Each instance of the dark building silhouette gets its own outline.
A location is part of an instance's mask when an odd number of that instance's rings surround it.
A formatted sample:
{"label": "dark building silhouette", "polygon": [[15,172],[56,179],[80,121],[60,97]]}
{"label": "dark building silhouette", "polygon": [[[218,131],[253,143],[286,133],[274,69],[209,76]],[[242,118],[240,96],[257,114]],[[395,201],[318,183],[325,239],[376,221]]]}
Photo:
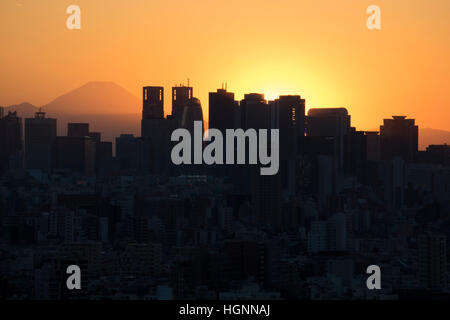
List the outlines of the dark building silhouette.
{"label": "dark building silhouette", "polygon": [[336,194],[337,188],[337,180],[339,153],[339,141],[337,137],[323,136],[305,136],[298,143],[298,158],[296,176],[297,182],[302,190],[307,193],[317,194],[319,202],[319,209],[323,209],[327,200],[332,196]]}
{"label": "dark building silhouette", "polygon": [[111,167],[112,163],[112,142],[105,142],[101,140],[101,132],[89,132],[89,135],[88,135],[95,144],[95,163],[96,173],[100,173],[100,169],[105,169]]}
{"label": "dark building silhouette", "polygon": [[55,168],[62,169],[70,169],[71,171],[90,176],[95,174],[96,152],[96,142],[87,136],[79,137],[67,136],[56,137],[56,159]]}
{"label": "dark building silhouette", "polygon": [[446,235],[440,234],[424,233],[418,237],[418,277],[419,283],[422,287],[430,289],[447,289],[447,260]]}
{"label": "dark building silhouette", "polygon": [[426,150],[427,155],[430,162],[439,164],[447,166],[450,165],[450,145],[444,144],[442,145],[429,145]]}
{"label": "dark building silhouette", "polygon": [[193,98],[193,88],[189,86],[180,85],[172,88],[172,115],[179,125],[181,123],[184,110],[185,106],[188,104],[190,99]]}
{"label": "dark building silhouette", "polygon": [[146,140],[145,144],[150,144],[153,151],[149,156],[152,158],[148,161],[152,164],[149,172],[163,174],[161,175],[168,174],[172,165],[170,155],[171,149],[173,145],[170,138],[173,131],[179,126],[179,122],[172,116],[168,116],[164,118],[163,108],[164,102],[163,87],[150,87],[148,86],[143,88],[143,117],[141,121],[141,136]]}
{"label": "dark building silhouette", "polygon": [[[217,92],[209,92],[209,123],[208,125],[209,129],[218,129],[225,138],[227,128],[228,129],[235,129],[239,125],[237,120],[238,112],[238,102],[234,100],[234,93],[230,92],[223,88],[221,89],[217,89]],[[218,176],[230,176],[232,173],[232,166],[214,165],[209,168],[209,169],[212,174]],[[225,143],[222,152],[224,160],[227,156]]]}
{"label": "dark building silhouette", "polygon": [[367,159],[368,161],[379,162],[381,157],[380,152],[380,139],[379,132],[377,131],[366,131],[365,133],[366,137],[367,153]]}
{"label": "dark building silhouette", "polygon": [[149,173],[152,169],[152,146],[149,139],[142,137],[137,138],[130,134],[121,134],[120,137],[116,138],[116,158],[119,163],[120,169],[136,171],[136,172]]}
{"label": "dark building silhouette", "polygon": [[342,170],[344,165],[345,141],[345,137],[350,131],[351,126],[350,125],[351,120],[350,116],[345,108],[313,108],[308,111],[306,130],[306,134],[309,136],[322,137],[335,137],[338,144],[338,164],[340,169]]}
{"label": "dark building silhouette", "polygon": [[261,225],[266,225],[272,228],[280,228],[281,222],[282,191],[280,174],[269,176],[264,176],[259,174],[258,170],[252,170],[253,173],[252,178],[252,204],[253,214]]}
{"label": "dark building silhouette", "polygon": [[259,283],[264,283],[266,268],[265,260],[266,252],[264,244],[262,242],[238,240],[231,240],[229,241],[225,241],[224,246],[224,250],[226,266],[226,277],[232,280],[243,280],[251,277]]}
{"label": "dark building silhouette", "polygon": [[[190,132],[192,147],[195,143],[195,127],[194,125],[196,121],[201,121],[201,130],[200,134],[203,138],[204,132],[204,126],[202,109],[201,105],[200,100],[194,97],[194,98],[189,99],[183,108],[181,119],[179,123],[179,127],[185,128]],[[201,174],[204,167],[193,164],[194,160],[193,154],[192,157],[192,165],[183,164],[176,167],[178,172],[181,174]]]}
{"label": "dark building silhouette", "polygon": [[218,129],[225,135],[227,129],[231,129],[235,128],[235,116],[237,105],[237,103],[234,99],[234,93],[225,91],[227,89],[217,89],[217,92],[209,92],[209,128],[213,128]]}
{"label": "dark building silhouette", "polygon": [[89,124],[87,123],[68,123],[68,127],[67,136],[70,137],[84,137],[89,136]]}
{"label": "dark building silhouette", "polygon": [[264,98],[263,94],[254,93],[244,94],[244,99],[240,103],[241,125],[242,129],[247,129],[251,128],[256,129],[266,129],[270,128],[269,111],[269,106]]}
{"label": "dark building silhouette", "polygon": [[99,132],[89,132],[88,135],[91,139],[97,143],[100,143],[101,141],[101,133]]}
{"label": "dark building silhouette", "polygon": [[160,119],[164,118],[164,87],[148,86],[143,88],[143,104],[142,119]]}
{"label": "dark building silhouette", "polygon": [[199,99],[195,98],[191,98],[184,107],[180,123],[180,127],[187,128],[193,138],[194,132],[194,121],[202,121],[202,136],[204,131],[203,120],[203,116],[201,104]]}
{"label": "dark building silhouette", "polygon": [[297,95],[288,95],[286,96],[280,96],[279,99],[270,102],[270,114],[271,128],[279,129],[279,150],[280,164],[281,180],[283,188],[289,188],[290,192],[294,192],[295,179],[295,161],[297,153],[297,149],[298,141],[304,136],[305,132],[304,124],[305,120],[305,100]]}
{"label": "dark building silhouette", "polygon": [[[0,116],[0,171],[4,169],[11,169],[11,160],[16,163],[16,167],[20,163],[22,147],[22,120],[18,117],[16,112],[9,112],[4,118],[2,113]],[[0,111],[3,112],[3,109]]]}
{"label": "dark building silhouette", "polygon": [[406,119],[406,116],[393,116],[393,119],[384,119],[384,124],[380,128],[380,137],[381,159],[384,160],[388,160],[394,157],[400,157],[407,162],[412,161],[415,159],[418,149],[418,127],[415,123],[415,119]]}
{"label": "dark building silhouette", "polygon": [[96,145],[96,166],[97,170],[104,168],[108,168],[109,163],[110,165],[113,157],[112,150],[112,142],[104,141],[102,141]]}
{"label": "dark building silhouette", "polygon": [[53,118],[46,118],[44,112],[37,112],[34,118],[29,118],[25,119],[25,167],[28,169],[38,169],[48,171],[50,171],[54,163],[55,148],[55,144],[57,132],[57,120]]}
{"label": "dark building silhouette", "polygon": [[383,169],[384,175],[383,179],[384,183],[384,197],[385,205],[387,208],[392,210],[401,208],[403,206],[405,199],[405,192],[407,185],[407,176],[405,162],[402,158],[398,157],[394,157],[384,162],[382,167]]}
{"label": "dark building silhouette", "polygon": [[352,126],[349,132],[345,137],[344,152],[344,172],[349,175],[355,176],[362,179],[364,177],[364,173],[367,160],[367,137],[363,131],[358,131]]}
{"label": "dark building silhouette", "polygon": [[122,134],[116,138],[116,158],[118,161],[121,169],[129,169],[134,168],[134,169],[138,168],[139,164],[139,155],[138,150],[137,141],[133,134]]}

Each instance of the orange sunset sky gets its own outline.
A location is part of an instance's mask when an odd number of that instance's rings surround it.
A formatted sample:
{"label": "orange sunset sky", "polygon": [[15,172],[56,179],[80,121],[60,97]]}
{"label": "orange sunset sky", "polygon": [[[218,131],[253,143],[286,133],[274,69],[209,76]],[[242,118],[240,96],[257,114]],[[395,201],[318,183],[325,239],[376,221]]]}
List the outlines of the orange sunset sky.
{"label": "orange sunset sky", "polygon": [[[191,80],[195,95],[201,100],[204,112],[207,117],[209,91],[214,91],[226,80],[229,90],[236,93],[238,100],[247,92],[262,92],[270,99],[282,94],[299,94],[306,99],[306,108],[342,106],[347,108],[352,116],[352,124],[359,129],[377,129],[384,118],[401,114],[416,118],[421,127],[450,130],[450,0],[444,0],[230,0],[224,1],[202,0],[0,0],[0,105],[9,105],[27,101],[39,106],[89,81],[113,81],[140,98],[142,85],[163,85],[166,89],[165,112],[171,113],[169,86]],[[371,31],[366,28],[366,7],[375,3],[381,8],[382,30]],[[67,30],[66,25],[66,9],[71,3],[81,7],[81,30]]]}

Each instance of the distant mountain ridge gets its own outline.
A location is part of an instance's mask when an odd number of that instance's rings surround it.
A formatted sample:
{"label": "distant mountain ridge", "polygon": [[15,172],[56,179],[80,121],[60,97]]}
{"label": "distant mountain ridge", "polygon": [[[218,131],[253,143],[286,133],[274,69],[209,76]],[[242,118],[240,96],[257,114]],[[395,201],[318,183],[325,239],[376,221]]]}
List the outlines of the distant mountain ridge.
{"label": "distant mountain ridge", "polygon": [[50,116],[64,115],[113,114],[135,114],[140,113],[141,104],[138,98],[120,86],[112,82],[98,82],[89,82],[78,88],[60,96],[48,103],[39,107],[27,102],[15,105],[5,107],[5,114],[9,111],[17,111],[21,117],[32,117],[39,108]]}
{"label": "distant mountain ridge", "polygon": [[19,104],[10,106],[4,107],[4,111],[5,113],[17,111],[18,115],[21,117],[31,117],[37,112],[39,108],[27,102],[24,102]]}
{"label": "distant mountain ridge", "polygon": [[58,97],[42,107],[43,111],[50,115],[67,114],[131,114],[140,112],[140,102],[138,98],[120,86],[112,82],[88,82],[83,86]]}
{"label": "distant mountain ridge", "polygon": [[419,128],[419,141],[420,149],[421,149],[425,150],[428,145],[437,144],[446,144],[450,145],[450,131],[441,130],[429,128]]}

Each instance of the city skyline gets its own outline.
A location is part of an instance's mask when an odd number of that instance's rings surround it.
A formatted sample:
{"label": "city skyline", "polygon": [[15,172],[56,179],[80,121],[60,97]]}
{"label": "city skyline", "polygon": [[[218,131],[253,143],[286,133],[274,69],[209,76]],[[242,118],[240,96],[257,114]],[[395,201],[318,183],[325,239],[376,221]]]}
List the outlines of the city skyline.
{"label": "city skyline", "polygon": [[[421,1],[377,1],[382,11],[383,22],[381,30],[371,31],[365,27],[367,2],[352,1],[347,4],[300,1],[284,1],[280,4],[249,1],[242,3],[231,1],[226,7],[218,3],[205,4],[201,1],[179,2],[175,5],[158,1],[153,4],[135,1],[126,7],[118,1],[111,1],[106,8],[85,0],[76,1],[80,7],[83,21],[81,30],[71,31],[65,28],[67,3],[39,2],[22,1],[20,7],[15,0],[1,2],[2,35],[9,49],[1,51],[2,73],[7,76],[0,79],[0,105],[9,105],[27,101],[40,106],[55,97],[94,79],[117,82],[138,98],[142,85],[157,83],[167,88],[190,78],[200,100],[206,104],[208,92],[226,82],[239,100],[247,92],[262,92],[269,100],[281,94],[301,94],[308,102],[307,108],[338,106],[346,107],[352,114],[356,126],[365,130],[375,129],[386,114],[405,114],[418,120],[421,127],[448,130],[449,108],[449,63],[447,58],[450,48],[447,42],[450,21],[444,17],[450,3],[438,0],[425,4]],[[274,23],[266,23],[272,16],[277,17]],[[421,14],[426,9],[428,15]]]}
{"label": "city skyline", "polygon": [[[233,0],[225,1],[187,0],[1,0],[0,5],[0,261],[0,300],[45,300],[146,301],[147,309],[170,318],[211,318],[260,316],[280,318],[282,313],[298,314],[303,301],[333,301],[333,311],[337,301],[450,300],[450,63],[450,0]],[[174,300],[168,304],[157,304],[158,300]],[[327,309],[314,302],[313,309]],[[113,303],[126,314],[130,310]]]}
{"label": "city skyline", "polygon": [[[116,110],[113,112],[103,112],[92,109],[86,112],[75,110],[65,109],[57,110],[53,107],[50,112],[46,108],[51,104],[65,96],[70,95],[78,90],[82,90],[86,87],[99,85],[114,86],[123,90],[123,87],[113,82],[107,81],[90,81],[80,87],[64,93],[52,100],[47,100],[48,103],[43,105],[35,105],[26,100],[9,105],[0,105],[0,106],[11,111],[19,111],[19,116],[21,116],[21,106],[25,105],[27,108],[32,107],[36,108],[36,112],[40,110],[58,118],[62,115],[79,116],[83,116],[87,117],[90,115],[96,116],[105,115],[114,115],[118,116],[123,115],[142,115],[142,98],[129,92],[126,93],[136,99],[137,111],[133,109],[125,109],[123,113]],[[326,106],[312,106],[308,104],[308,100],[303,94],[302,97],[306,100],[305,111],[306,115],[310,109],[346,108],[351,116],[351,120],[354,127],[362,131],[375,131],[379,130],[381,123],[386,117],[401,116],[405,116],[409,118],[414,118],[411,114],[407,113],[403,114],[393,112],[382,115],[380,119],[373,119],[374,125],[369,127],[360,127],[354,124],[360,122],[352,114],[352,108],[347,106],[334,105]],[[205,124],[209,124],[210,120],[208,111],[206,106],[209,102],[210,94],[215,92],[215,90],[225,90],[235,96],[236,101],[240,101],[244,100],[246,95],[251,94],[255,94],[262,95],[267,102],[274,101],[282,96],[295,96],[301,93],[292,92],[275,96],[270,95],[270,99],[264,92],[244,92],[241,97],[236,93],[242,90],[231,90],[227,89],[228,83],[223,81],[216,89],[212,89],[208,91],[208,96],[202,109],[203,115],[203,120]],[[171,103],[165,103],[163,110],[164,117],[172,115],[172,105],[173,103],[170,90],[163,90],[162,97],[163,100]],[[421,128],[430,129],[443,132],[448,131],[445,129],[431,128],[420,124],[421,118],[415,118]],[[186,83],[176,83],[166,88],[187,88],[188,87]],[[158,88],[165,88],[167,87],[156,82]],[[99,99],[93,95],[90,97],[93,101]],[[149,86],[145,85],[140,88],[140,91]],[[443,136],[442,143],[448,143]],[[79,103],[83,104],[83,101],[77,101],[74,103]],[[26,116],[30,116],[29,112],[25,112]],[[188,84],[190,88],[193,88],[192,84]],[[199,101],[202,102],[201,98]]]}

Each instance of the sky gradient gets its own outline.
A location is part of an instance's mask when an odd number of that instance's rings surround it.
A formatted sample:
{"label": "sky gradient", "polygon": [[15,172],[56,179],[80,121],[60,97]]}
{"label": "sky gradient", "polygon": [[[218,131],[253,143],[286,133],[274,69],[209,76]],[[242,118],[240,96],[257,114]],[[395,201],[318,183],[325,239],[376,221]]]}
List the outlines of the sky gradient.
{"label": "sky gradient", "polygon": [[[142,85],[162,85],[166,87],[165,113],[171,113],[169,86],[190,81],[207,117],[209,91],[214,91],[225,81],[240,100],[244,93],[255,92],[265,93],[268,99],[283,94],[299,94],[306,99],[306,107],[347,107],[352,117],[352,124],[362,130],[378,128],[384,118],[401,114],[416,119],[421,127],[450,130],[450,0],[344,0],[288,0],[232,0],[226,1],[204,0],[38,0],[1,0],[0,9],[0,105],[9,105],[27,101],[36,105],[41,105],[89,81],[113,81],[140,98]],[[379,32],[366,29],[366,7],[375,3],[381,8],[382,28]],[[81,30],[67,30],[66,25],[66,7],[75,3],[81,7]]]}

